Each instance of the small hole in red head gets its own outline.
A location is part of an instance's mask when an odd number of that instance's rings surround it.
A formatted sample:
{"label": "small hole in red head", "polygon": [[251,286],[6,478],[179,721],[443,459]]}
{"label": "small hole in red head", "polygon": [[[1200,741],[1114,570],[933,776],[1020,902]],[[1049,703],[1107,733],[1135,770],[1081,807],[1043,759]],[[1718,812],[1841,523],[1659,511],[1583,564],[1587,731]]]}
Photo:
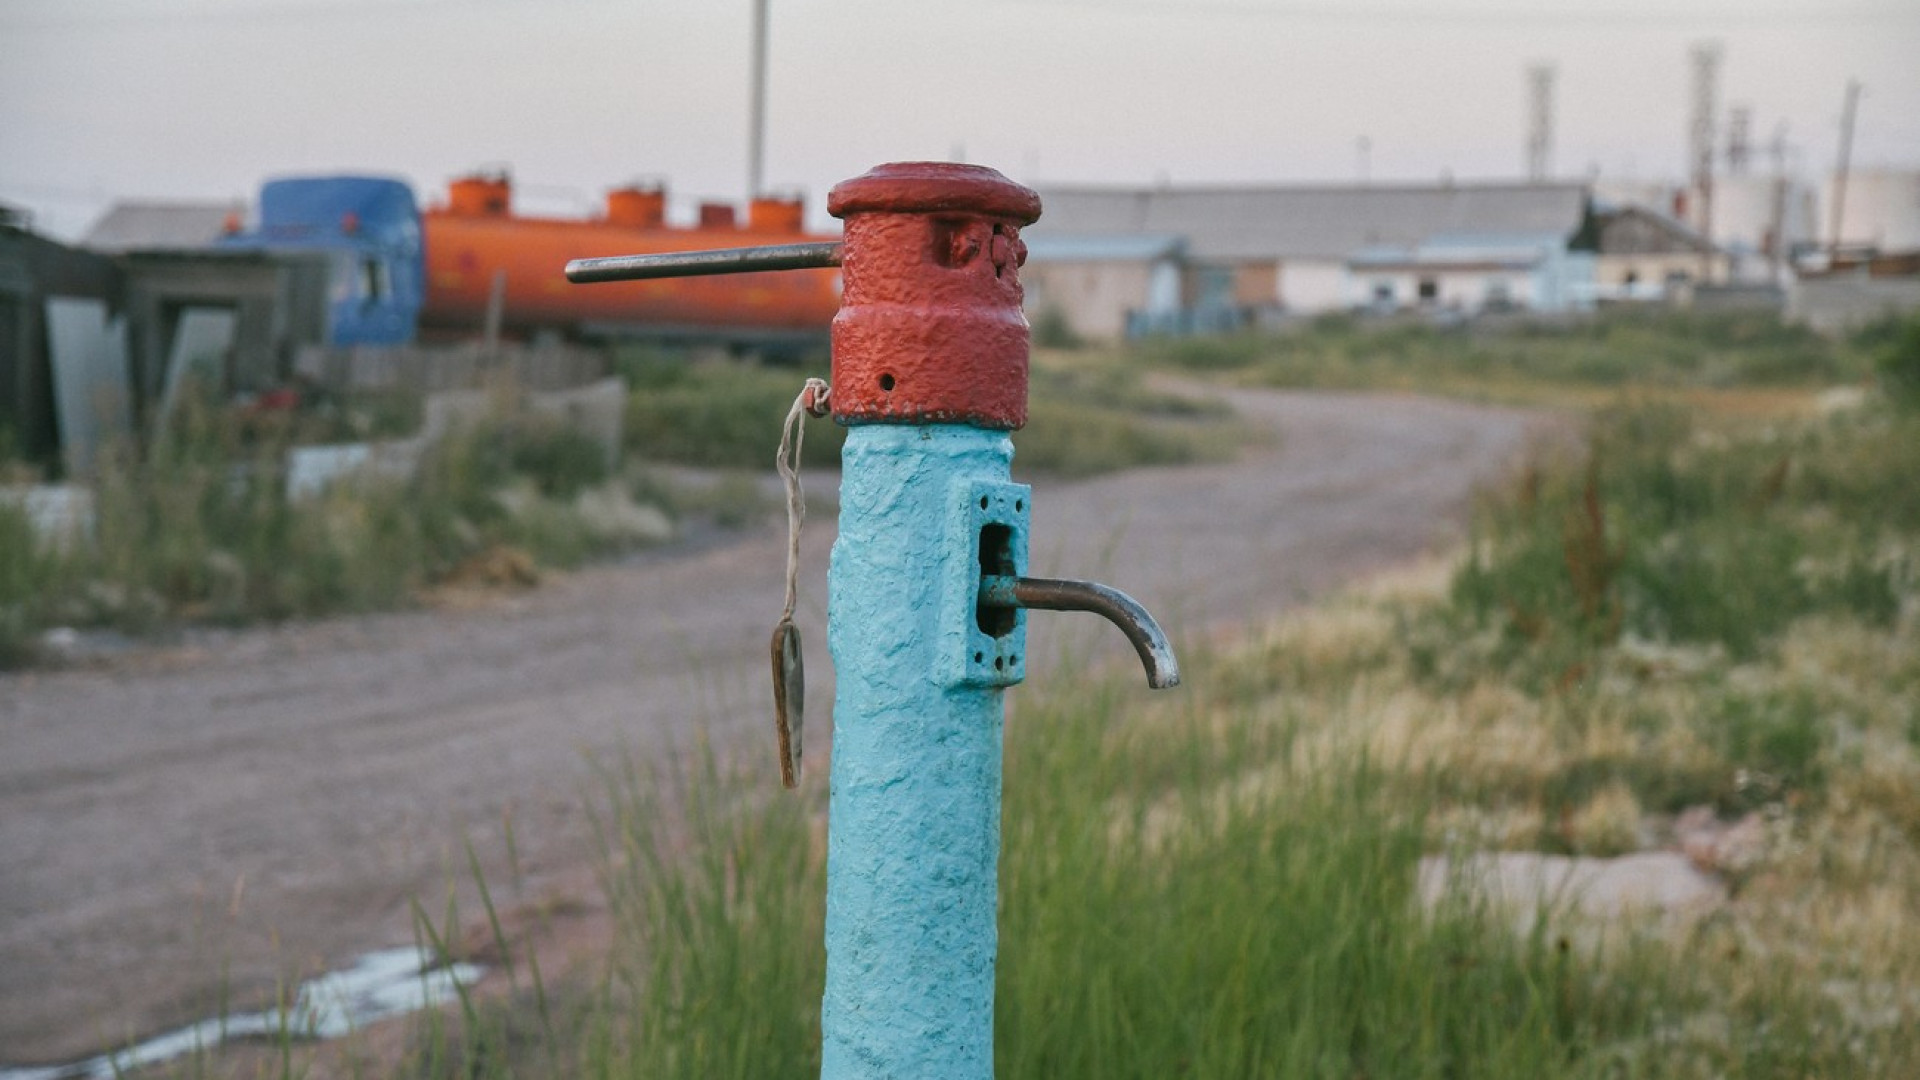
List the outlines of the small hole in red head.
{"label": "small hole in red head", "polygon": [[896,387],[896,378],[890,373],[884,373],[879,376],[879,385],[883,392],[890,392]]}

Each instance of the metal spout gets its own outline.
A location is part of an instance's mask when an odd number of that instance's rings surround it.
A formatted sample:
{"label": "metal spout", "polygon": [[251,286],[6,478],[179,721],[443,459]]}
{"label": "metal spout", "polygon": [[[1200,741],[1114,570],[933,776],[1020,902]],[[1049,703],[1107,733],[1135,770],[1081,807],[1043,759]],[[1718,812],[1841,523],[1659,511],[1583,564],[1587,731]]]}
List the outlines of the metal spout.
{"label": "metal spout", "polygon": [[1101,615],[1117,626],[1132,644],[1143,663],[1150,688],[1161,689],[1177,686],[1180,680],[1177,658],[1165,633],[1143,606],[1122,591],[1094,582],[989,575],[982,578],[979,599],[982,606],[1069,611],[1087,611]]}

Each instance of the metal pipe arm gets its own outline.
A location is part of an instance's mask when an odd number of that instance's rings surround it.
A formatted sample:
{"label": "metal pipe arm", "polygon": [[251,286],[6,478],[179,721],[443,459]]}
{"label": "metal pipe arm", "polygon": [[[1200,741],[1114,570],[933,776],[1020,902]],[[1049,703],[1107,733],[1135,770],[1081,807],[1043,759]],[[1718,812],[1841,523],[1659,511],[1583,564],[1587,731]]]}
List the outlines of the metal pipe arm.
{"label": "metal pipe arm", "polygon": [[841,266],[842,241],[822,241],[796,244],[608,257],[570,260],[565,266],[565,276],[572,283],[590,283],[804,269],[831,268]]}
{"label": "metal pipe arm", "polygon": [[1177,659],[1165,633],[1143,606],[1122,591],[1094,582],[989,575],[982,578],[979,601],[983,606],[1068,611],[1088,611],[1102,616],[1118,627],[1131,643],[1145,667],[1149,688],[1162,689],[1179,685],[1180,677]]}

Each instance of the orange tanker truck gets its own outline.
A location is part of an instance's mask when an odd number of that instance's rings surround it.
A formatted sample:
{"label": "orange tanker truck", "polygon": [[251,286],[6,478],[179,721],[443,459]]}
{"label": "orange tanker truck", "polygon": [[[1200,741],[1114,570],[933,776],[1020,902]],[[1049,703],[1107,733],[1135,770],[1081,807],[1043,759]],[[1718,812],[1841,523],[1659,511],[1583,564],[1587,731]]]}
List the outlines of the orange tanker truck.
{"label": "orange tanker truck", "polygon": [[838,239],[805,232],[800,200],[763,197],[750,202],[743,222],[729,204],[703,204],[696,226],[669,225],[663,188],[634,186],[611,191],[600,216],[576,219],[514,215],[510,180],[503,174],[467,176],[452,183],[445,203],[420,211],[407,184],[391,178],[350,176],[282,178],[263,185],[258,226],[225,238],[227,246],[328,252],[332,258],[329,342],[333,344],[401,344],[420,339],[464,337],[481,333],[496,302],[503,331],[516,337],[548,333],[573,338],[653,338],[781,348],[823,342],[839,301],[837,271],[828,270],[629,282],[585,288],[570,285],[562,275],[566,262],[576,258]]}

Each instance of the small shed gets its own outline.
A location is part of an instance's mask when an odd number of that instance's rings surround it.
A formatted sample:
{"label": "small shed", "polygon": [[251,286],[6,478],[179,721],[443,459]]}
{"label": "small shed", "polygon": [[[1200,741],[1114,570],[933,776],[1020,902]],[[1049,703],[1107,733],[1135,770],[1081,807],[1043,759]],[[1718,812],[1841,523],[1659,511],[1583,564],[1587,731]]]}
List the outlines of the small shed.
{"label": "small shed", "polygon": [[244,202],[168,202],[122,201],[114,204],[90,228],[81,241],[82,246],[97,252],[115,254],[146,250],[186,250],[213,247],[224,236],[239,229],[248,213]]}
{"label": "small shed", "polygon": [[1660,211],[1638,204],[1596,205],[1594,220],[1596,243],[1596,292],[1599,299],[1615,301],[1665,301],[1677,290],[1701,283],[1727,281],[1729,267],[1727,257],[1693,228]]}
{"label": "small shed", "polygon": [[302,347],[324,343],[327,335],[330,266],[328,253],[272,252],[241,250],[142,250],[121,256],[130,363],[140,421],[149,426],[165,414],[182,379],[194,374],[223,398],[266,390],[285,382],[292,375],[294,358]]}
{"label": "small shed", "polygon": [[118,268],[111,260],[43,237],[20,225],[0,221],[0,437],[10,454],[40,466],[57,463],[63,440],[62,407],[80,411],[79,420],[89,421],[85,390],[70,388],[64,395],[53,342],[56,317],[63,332],[73,311],[91,311],[104,320],[116,309],[123,282]]}

